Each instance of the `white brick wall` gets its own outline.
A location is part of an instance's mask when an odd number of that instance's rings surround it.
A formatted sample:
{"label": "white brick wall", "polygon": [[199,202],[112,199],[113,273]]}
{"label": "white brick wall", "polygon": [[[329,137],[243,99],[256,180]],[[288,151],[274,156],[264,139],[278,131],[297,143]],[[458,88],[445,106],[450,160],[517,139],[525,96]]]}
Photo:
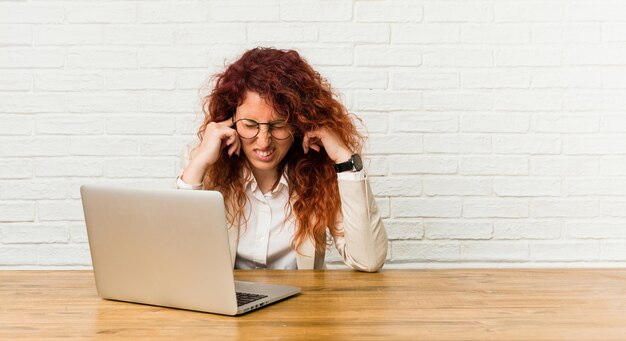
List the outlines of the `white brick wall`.
{"label": "white brick wall", "polygon": [[[80,202],[79,185],[90,182],[161,188],[171,187],[177,164],[177,156],[184,143],[194,137],[199,120],[198,90],[209,76],[250,47],[264,45],[297,49],[335,86],[348,108],[362,117],[366,125],[368,172],[390,239],[387,267],[459,267],[626,266],[626,2],[585,0],[464,0],[400,0],[138,1],[97,2],[12,0],[0,2],[0,268],[82,268],[91,266]],[[330,267],[340,267],[336,253],[329,253]]]}

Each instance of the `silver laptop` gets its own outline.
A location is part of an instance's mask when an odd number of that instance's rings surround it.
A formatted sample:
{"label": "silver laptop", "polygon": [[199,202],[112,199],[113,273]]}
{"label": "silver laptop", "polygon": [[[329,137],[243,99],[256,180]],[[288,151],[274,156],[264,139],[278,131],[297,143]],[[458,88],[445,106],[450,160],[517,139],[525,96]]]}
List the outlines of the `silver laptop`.
{"label": "silver laptop", "polygon": [[229,315],[241,314],[299,293],[301,288],[289,286],[235,281],[229,247],[228,235],[223,198],[219,192],[207,191],[133,189],[95,185],[82,185],[81,195],[95,277],[97,292],[101,298]]}

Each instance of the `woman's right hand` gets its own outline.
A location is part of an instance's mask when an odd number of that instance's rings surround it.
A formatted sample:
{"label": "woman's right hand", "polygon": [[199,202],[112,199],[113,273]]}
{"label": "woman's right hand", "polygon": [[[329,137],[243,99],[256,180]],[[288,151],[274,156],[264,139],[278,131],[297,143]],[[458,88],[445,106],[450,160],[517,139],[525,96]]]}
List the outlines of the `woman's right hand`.
{"label": "woman's right hand", "polygon": [[185,182],[191,184],[201,183],[208,167],[218,161],[222,148],[228,148],[228,155],[236,154],[240,155],[241,143],[239,137],[236,131],[232,128],[233,124],[233,120],[229,119],[221,122],[212,122],[207,125],[203,135],[201,144],[191,152],[189,165],[185,169],[181,178]]}

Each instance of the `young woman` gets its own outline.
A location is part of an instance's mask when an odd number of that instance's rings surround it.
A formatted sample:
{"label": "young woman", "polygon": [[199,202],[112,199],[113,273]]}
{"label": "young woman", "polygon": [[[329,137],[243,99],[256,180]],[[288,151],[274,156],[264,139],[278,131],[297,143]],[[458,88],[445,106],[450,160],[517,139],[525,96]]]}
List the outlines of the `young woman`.
{"label": "young woman", "polygon": [[256,48],[247,51],[223,72],[215,76],[215,86],[204,100],[203,108],[205,119],[198,132],[198,141],[187,146],[181,156],[181,168],[176,183],[178,189],[203,189],[220,191],[225,198],[233,264],[235,268],[248,269],[324,269],[324,257],[327,244],[334,243],[345,264],[357,270],[372,272],[380,269],[385,261],[387,250],[387,236],[359,155],[363,140],[343,105],[334,98],[330,86],[296,51],[267,48]]}

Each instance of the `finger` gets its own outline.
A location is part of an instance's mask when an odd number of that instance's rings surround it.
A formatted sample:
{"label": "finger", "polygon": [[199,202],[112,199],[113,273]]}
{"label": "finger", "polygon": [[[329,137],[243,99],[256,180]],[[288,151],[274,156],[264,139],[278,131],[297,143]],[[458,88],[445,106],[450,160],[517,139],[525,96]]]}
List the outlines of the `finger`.
{"label": "finger", "polygon": [[308,152],[309,141],[310,137],[309,138],[309,133],[305,133],[303,138],[302,145],[304,153],[307,154]]}
{"label": "finger", "polygon": [[227,127],[231,127],[235,124],[234,123],[233,121],[231,117],[231,119],[224,120],[224,121],[218,122],[216,123],[220,126]]}
{"label": "finger", "polygon": [[318,152],[320,152],[321,149],[319,145],[317,144],[311,144],[310,147],[310,149],[312,149]]}

